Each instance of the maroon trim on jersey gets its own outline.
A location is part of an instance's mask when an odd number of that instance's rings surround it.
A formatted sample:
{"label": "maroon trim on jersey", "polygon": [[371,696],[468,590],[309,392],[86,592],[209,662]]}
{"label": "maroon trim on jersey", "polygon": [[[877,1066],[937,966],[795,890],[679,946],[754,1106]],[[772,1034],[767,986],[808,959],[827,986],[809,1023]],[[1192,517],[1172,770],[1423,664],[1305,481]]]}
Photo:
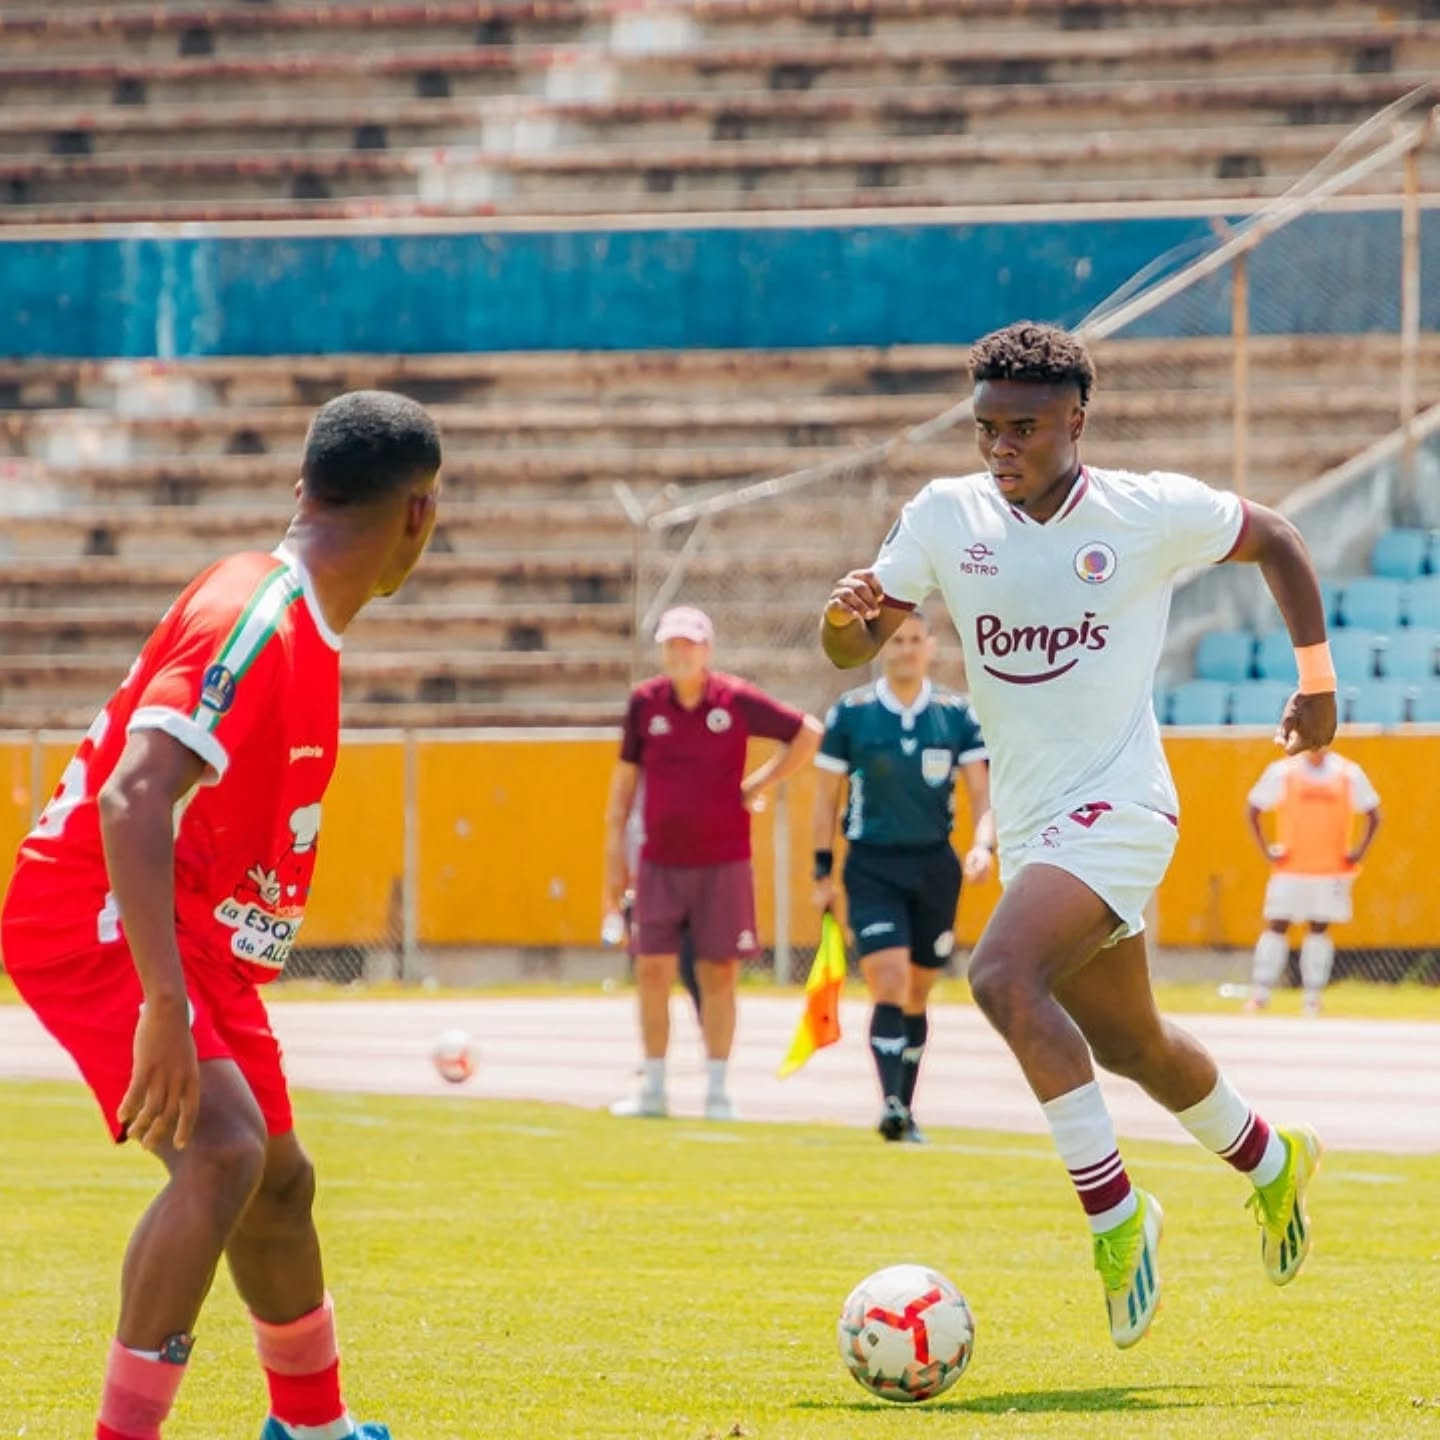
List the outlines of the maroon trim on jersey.
{"label": "maroon trim on jersey", "polygon": [[882,607],[887,607],[909,612],[915,611],[918,602],[906,602],[886,594],[881,600]]}
{"label": "maroon trim on jersey", "polygon": [[1074,486],[1065,504],[1053,519],[1057,521],[1062,520],[1072,513],[1088,491],[1090,481],[1088,472],[1082,465],[1078,481]]}
{"label": "maroon trim on jersey", "polygon": [[1242,518],[1240,528],[1232,545],[1226,553],[1217,563],[1225,563],[1231,559],[1239,549],[1249,530],[1252,516],[1249,502],[1242,498],[1241,502],[1242,512]]}

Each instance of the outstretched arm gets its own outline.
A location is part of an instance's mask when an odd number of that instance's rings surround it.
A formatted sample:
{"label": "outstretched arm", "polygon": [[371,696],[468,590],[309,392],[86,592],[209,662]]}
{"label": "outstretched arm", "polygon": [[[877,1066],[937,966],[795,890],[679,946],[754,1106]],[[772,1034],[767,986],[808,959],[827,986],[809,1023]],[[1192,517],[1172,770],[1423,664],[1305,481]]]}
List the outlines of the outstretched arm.
{"label": "outstretched arm", "polygon": [[1265,506],[1248,505],[1248,523],[1229,559],[1257,564],[1283,617],[1296,652],[1300,675],[1299,689],[1287,704],[1280,728],[1281,740],[1288,754],[1325,747],[1334,736],[1337,721],[1336,679],[1328,648],[1324,607],[1316,572],[1304,541],[1291,521]]}

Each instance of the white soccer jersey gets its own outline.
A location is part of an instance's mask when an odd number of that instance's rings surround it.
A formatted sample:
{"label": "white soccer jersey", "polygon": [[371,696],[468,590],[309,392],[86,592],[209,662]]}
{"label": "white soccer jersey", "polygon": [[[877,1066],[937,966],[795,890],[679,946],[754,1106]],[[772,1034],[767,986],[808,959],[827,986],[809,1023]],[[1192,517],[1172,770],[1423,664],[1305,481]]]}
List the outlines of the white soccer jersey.
{"label": "white soccer jersey", "polygon": [[1247,519],[1243,501],[1186,475],[1155,472],[1146,475],[1086,467],[1062,509],[1045,524],[1028,518],[1005,501],[988,472],[935,480],[908,503],[873,566],[888,599],[911,607],[940,589],[962,640],[971,695],[992,759],[992,789],[1002,849],[1025,841],[1058,816],[1092,803],[1132,802],[1176,816],[1179,804],[1161,743],[1151,696],[1177,571],[1226,558],[1239,543]]}

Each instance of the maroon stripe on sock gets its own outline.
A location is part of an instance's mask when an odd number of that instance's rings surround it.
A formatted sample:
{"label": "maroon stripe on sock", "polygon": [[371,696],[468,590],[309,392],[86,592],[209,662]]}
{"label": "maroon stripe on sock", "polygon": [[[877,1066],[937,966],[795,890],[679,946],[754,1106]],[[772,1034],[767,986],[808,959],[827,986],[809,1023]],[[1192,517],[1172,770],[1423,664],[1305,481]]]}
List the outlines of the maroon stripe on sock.
{"label": "maroon stripe on sock", "polygon": [[341,1396],[339,1378],[339,1359],[321,1372],[303,1376],[283,1375],[267,1369],[266,1373],[273,1416],[288,1425],[317,1427],[332,1424],[341,1418],[345,1409]]}
{"label": "maroon stripe on sock", "polygon": [[1268,1144],[1271,1132],[1267,1123],[1260,1117],[1252,1112],[1246,1127],[1232,1147],[1221,1156],[1226,1162],[1243,1173],[1249,1173],[1259,1164]]}
{"label": "maroon stripe on sock", "polygon": [[[1115,1152],[1098,1166],[1085,1167],[1082,1171],[1069,1172],[1085,1212],[1092,1215],[1104,1213],[1124,1201],[1131,1192],[1131,1184],[1118,1153]],[[1094,1175],[1093,1179],[1082,1179],[1087,1175]]]}

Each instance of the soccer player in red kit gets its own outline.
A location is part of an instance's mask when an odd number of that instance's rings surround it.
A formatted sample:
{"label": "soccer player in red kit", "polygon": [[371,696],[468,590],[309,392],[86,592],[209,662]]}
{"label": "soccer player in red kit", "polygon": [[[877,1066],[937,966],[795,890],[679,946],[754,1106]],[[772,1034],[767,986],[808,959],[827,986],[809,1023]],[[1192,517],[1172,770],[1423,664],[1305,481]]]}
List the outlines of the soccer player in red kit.
{"label": "soccer player in red kit", "polygon": [[317,853],[321,801],[335,765],[339,728],[341,634],[372,596],[394,594],[419,559],[434,526],[439,491],[440,439],[426,411],[401,395],[366,390],[340,396],[317,411],[306,439],[295,519],[275,552],[232,555],[199,575],[166,613],[124,681],[91,727],[19,856],[0,921],[5,965],[21,995],[77,1063],[117,1141],[133,1140],[159,1157],[170,1178],[133,1233],[122,1270],[120,1315],[102,1391],[96,1440],[158,1440],[193,1346],[192,1331],[222,1254],[252,1319],[272,1410],[261,1440],[389,1440],[386,1427],[353,1423],[341,1397],[335,1327],[312,1216],[314,1169],[296,1137],[281,1057],[257,988],[281,972],[301,924]]}

